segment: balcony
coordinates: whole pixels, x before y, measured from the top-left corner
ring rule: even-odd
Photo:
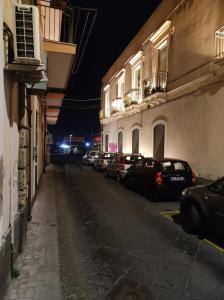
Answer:
[[[145,80],[144,81],[144,98],[148,97],[149,96],[154,93],[159,92],[166,92],[167,82],[167,72],[155,72],[157,73],[150,74],[150,76]]]
[[[112,101],[112,105],[111,103],[112,107],[112,114],[119,112],[122,112],[124,109],[124,103],[122,98],[120,97],[117,98],[113,100]]]
[[[127,92],[127,93],[125,97],[124,104],[125,107],[127,107],[134,104],[139,104],[141,100],[141,89],[135,88],[131,89]]]
[[[214,62],[222,66],[223,64],[224,66],[224,52],[217,54],[214,58]]]
[[[48,88],[51,89],[65,90],[69,79],[70,73],[75,56],[76,50],[76,46],[73,42],[72,36],[74,29],[74,23],[73,10],[68,7],[65,1],[61,1],[37,0],[37,6],[39,10],[40,20],[40,25],[43,37],[43,45],[44,49],[48,54]]]

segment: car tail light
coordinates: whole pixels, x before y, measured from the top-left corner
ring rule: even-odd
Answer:
[[[192,172],[192,183],[196,183],[196,176],[194,172]]]
[[[124,164],[125,162],[125,157],[121,157],[120,160],[120,164]]]
[[[161,172],[156,172],[155,177],[156,184],[160,186],[161,184],[162,186],[163,180]]]

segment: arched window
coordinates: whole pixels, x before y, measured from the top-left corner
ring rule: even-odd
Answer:
[[[118,152],[122,153],[123,151],[123,133],[121,130],[118,134]]]
[[[108,143],[109,139],[108,135],[109,134],[105,135],[105,152],[108,152]]]
[[[164,158],[164,152],[165,134],[165,125],[163,124],[159,124],[154,127],[154,133],[153,150],[153,154],[154,158],[158,159],[159,158]]]
[[[139,153],[139,129],[134,129],[132,132],[132,153]]]

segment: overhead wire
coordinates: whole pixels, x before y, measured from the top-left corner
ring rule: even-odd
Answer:
[[[64,98],[64,101],[79,102],[85,102],[100,101],[101,99],[102,98],[97,98],[83,99],[78,99],[68,98]]]

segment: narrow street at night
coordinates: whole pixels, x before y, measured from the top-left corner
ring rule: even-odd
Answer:
[[[160,215],[161,211],[178,209],[178,202],[163,202],[153,203],[132,191],[126,189],[111,178],[105,178],[103,173],[94,172],[91,167],[83,167],[79,162],[64,166],[55,166],[53,173],[57,198],[57,208],[61,277],[62,299],[84,299],[88,300],[99,299],[191,299],[223,299],[224,295],[223,280],[223,254],[209,244],[195,236],[185,233],[181,227]]]

